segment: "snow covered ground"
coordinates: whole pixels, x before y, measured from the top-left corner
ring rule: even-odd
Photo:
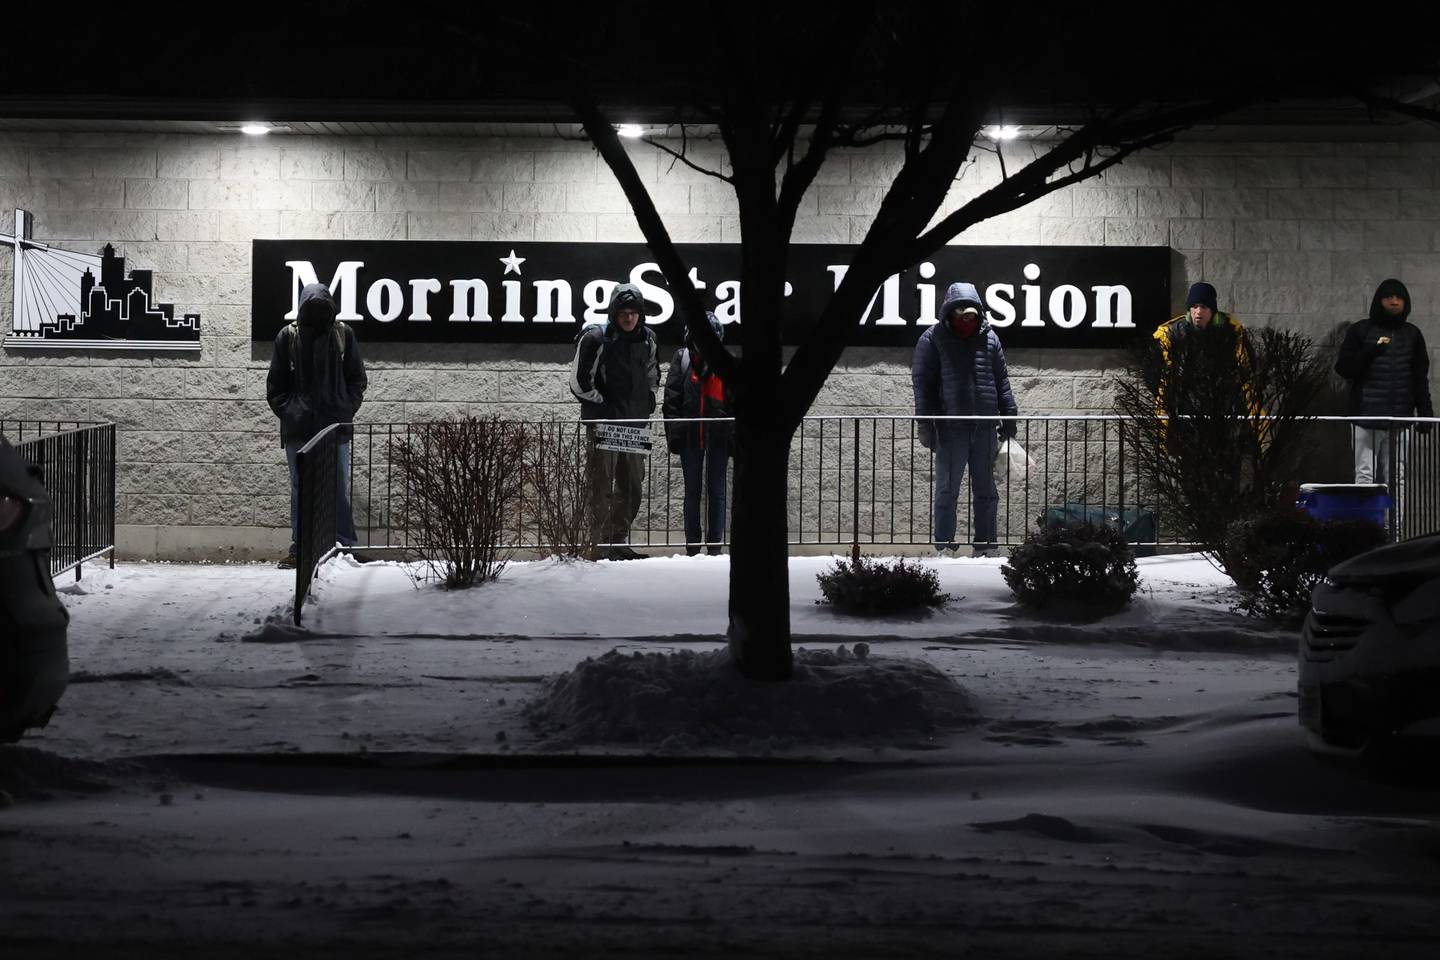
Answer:
[[[14,797],[0,823],[0,940],[54,954],[79,944],[124,943],[153,955],[411,951],[423,940],[435,955],[644,955],[684,950],[712,955],[958,955],[969,949],[996,956],[1362,956],[1378,938],[1393,956],[1434,956],[1439,951],[1440,791],[1310,757],[1294,715],[1294,637],[1233,614],[1231,584],[1202,560],[1191,556],[1142,559],[1142,592],[1127,611],[1086,624],[1036,617],[1014,606],[996,560],[930,559],[952,601],[929,615],[860,620],[815,604],[823,557],[790,561],[794,640],[817,665],[806,704],[842,703],[848,714],[761,734],[711,725],[692,737],[578,738],[527,724],[525,708],[546,694],[544,680],[605,656],[690,651],[698,664],[723,646],[729,558],[669,557],[624,563],[513,563],[498,582],[457,594],[414,582],[404,566],[336,560],[322,569],[299,631],[288,624],[293,575],[258,565],[121,564],[66,587],[74,680],[52,725],[0,756],[0,784]],[[970,719],[925,732],[885,722],[907,708],[902,697],[846,699],[869,667],[954,686]],[[710,692],[696,672],[688,688],[660,681],[637,720]]]

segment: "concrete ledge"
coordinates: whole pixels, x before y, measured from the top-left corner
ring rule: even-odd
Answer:
[[[257,561],[275,560],[282,556],[289,546],[289,529],[245,526],[196,525],[192,526],[141,525],[117,525],[116,532],[117,559],[204,561]]]

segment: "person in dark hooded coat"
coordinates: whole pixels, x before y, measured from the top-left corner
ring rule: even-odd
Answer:
[[[1018,416],[1017,407],[1010,386],[1003,349],[997,334],[990,328],[977,288],[968,282],[950,285],[940,312],[940,322],[927,329],[918,340],[912,361],[912,383],[920,444],[935,452],[934,539],[937,551],[956,551],[957,502],[961,483],[968,466],[971,476],[973,516],[973,556],[990,556],[997,548],[997,518],[998,492],[992,470],[1000,440],[1015,436],[1016,420],[930,420],[926,417],[991,416]]]
[[[658,346],[655,335],[644,322],[648,306],[638,286],[623,282],[615,287],[606,309],[608,324],[589,324],[580,332],[568,382],[572,393],[581,404],[581,419],[589,425],[589,473],[595,544],[608,544],[597,555],[614,560],[636,559],[642,556],[628,545],[630,530],[641,506],[647,459],[641,454],[599,449],[594,423],[607,420],[644,421],[656,409],[655,391],[659,384]]]
[[[307,284],[299,295],[297,320],[282,328],[276,337],[267,378],[267,403],[280,422],[281,439],[289,468],[291,503],[291,544],[286,558],[279,563],[282,568],[294,567],[298,555],[299,521],[299,477],[296,458],[301,448],[323,429],[335,423],[351,423],[362,403],[368,382],[356,335],[348,325],[336,319],[337,307],[329,289],[321,283]],[[350,478],[351,429],[345,427],[339,440],[335,540],[349,547],[358,542],[349,496]]]
[[[731,390],[709,366],[687,332],[684,345],[673,354],[666,381],[663,404],[668,450],[681,458],[684,486],[684,516],[687,555],[696,555],[704,544],[709,555],[719,555],[724,537],[726,498],[726,476],[734,424],[725,419],[732,417],[733,398]],[[713,312],[707,312],[707,319],[718,340],[723,338],[723,326]],[[707,503],[705,532],[702,539],[700,502],[703,490]]]
[[[1349,413],[1352,417],[1435,417],[1429,386],[1429,357],[1422,331],[1408,320],[1412,305],[1409,291],[1399,279],[1385,279],[1375,290],[1368,316],[1348,326],[1335,363],[1335,371],[1348,381],[1350,388]],[[1380,420],[1353,423],[1354,478],[1356,483],[1403,482],[1407,423]],[[1430,423],[1416,424],[1417,432],[1428,433],[1434,426]],[[1395,476],[1389,476],[1393,464]]]

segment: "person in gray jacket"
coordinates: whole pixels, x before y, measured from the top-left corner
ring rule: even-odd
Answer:
[[[1017,407],[1011,391],[1003,349],[996,333],[991,329],[975,284],[951,283],[940,312],[940,322],[927,329],[918,339],[912,362],[912,382],[916,417],[959,416],[1017,416]],[[959,550],[955,541],[959,488],[968,466],[971,476],[973,516],[973,556],[992,556],[996,549],[998,492],[992,470],[1000,440],[1015,436],[1016,420],[918,420],[916,427],[921,444],[935,453],[933,531],[936,548],[940,553]]]
[[[282,328],[275,339],[267,379],[267,403],[279,420],[281,437],[289,470],[291,506],[291,544],[286,558],[280,561],[280,568],[294,568],[298,555],[299,519],[299,492],[298,455],[301,448],[323,429],[335,423],[350,424],[362,404],[368,381],[357,338],[350,326],[336,319],[336,304],[327,285],[316,283],[306,285],[299,294],[298,319]],[[358,541],[349,497],[352,429],[342,427],[337,454],[336,541],[349,547]]]
[[[603,546],[597,555],[610,559],[635,559],[642,556],[628,546],[629,532],[640,507],[647,458],[642,454],[599,449],[594,425],[604,421],[645,421],[656,407],[655,391],[659,385],[658,344],[654,333],[644,324],[647,304],[639,288],[626,282],[615,286],[606,309],[609,323],[587,325],[579,335],[569,380],[571,392],[581,404],[581,419],[588,424],[592,522],[595,542]]]

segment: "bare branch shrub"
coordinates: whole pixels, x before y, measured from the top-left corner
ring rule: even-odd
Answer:
[[[572,421],[551,420],[534,426],[534,441],[529,448],[525,465],[527,496],[526,512],[536,525],[538,543],[542,550],[564,559],[589,559],[595,554],[595,531],[588,465],[588,446],[583,427]]]
[[[1214,326],[1174,338],[1167,361],[1151,343],[1137,350],[1117,387],[1116,410],[1127,417],[1127,441],[1145,481],[1152,484],[1167,522],[1196,544],[1244,590],[1254,589],[1246,573],[1251,569],[1226,535],[1234,522],[1253,518],[1275,506],[1294,479],[1307,437],[1306,420],[1327,382],[1327,363],[1304,335],[1268,328],[1255,333]]]
[[[516,530],[516,512],[521,504],[526,456],[532,437],[526,425],[490,416],[438,420],[417,425],[406,438],[390,441],[390,458],[407,491],[402,522],[418,543],[432,575],[442,579],[447,588],[466,588],[498,577],[510,556],[507,533]]]

